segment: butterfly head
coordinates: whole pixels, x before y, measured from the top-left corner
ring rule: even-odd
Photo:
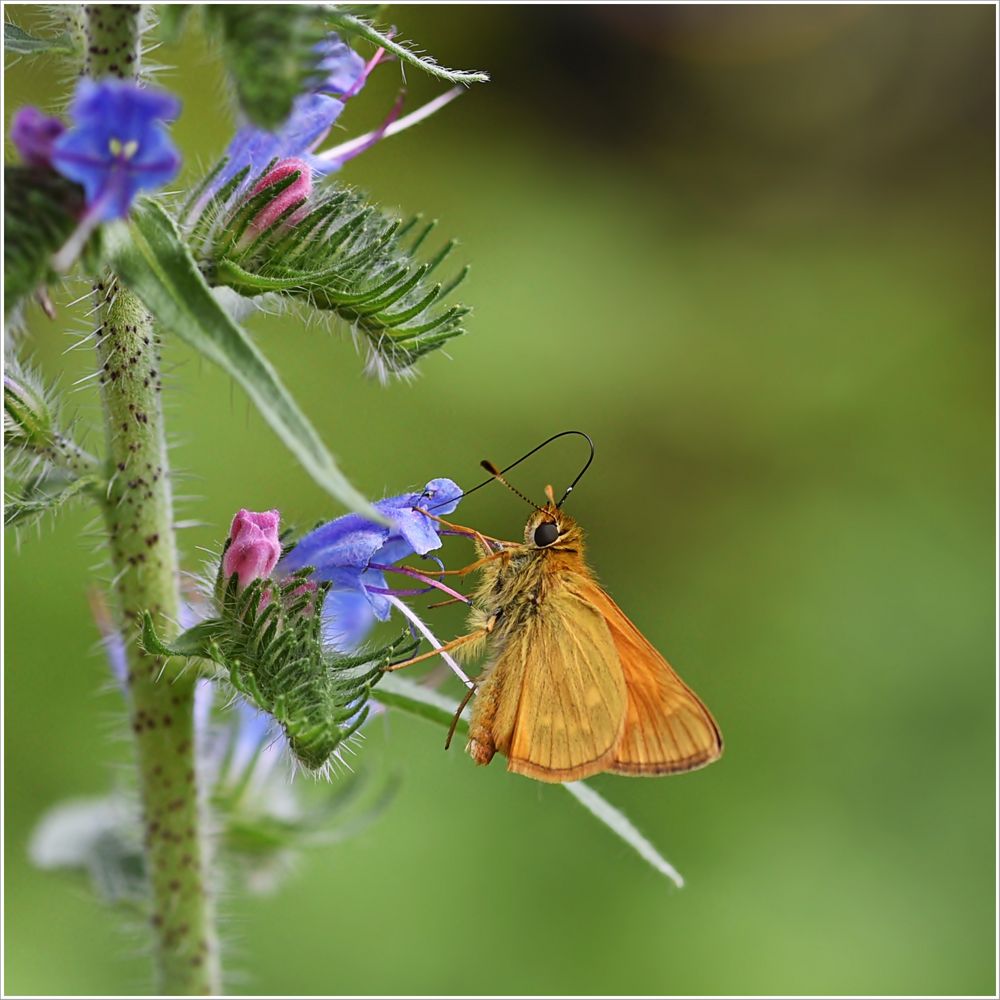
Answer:
[[[575,521],[557,507],[552,494],[552,486],[545,488],[548,501],[544,507],[537,508],[535,513],[530,517],[525,527],[525,543],[536,549],[552,549],[579,548],[581,540],[581,533]]]

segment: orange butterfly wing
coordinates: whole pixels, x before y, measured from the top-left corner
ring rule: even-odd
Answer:
[[[651,776],[682,772],[702,767],[719,758],[723,748],[721,733],[710,712],[695,694],[687,687],[662,656],[636,628],[610,597],[594,582],[581,595],[601,612],[609,629],[620,659],[628,694],[625,726],[606,770],[619,774]]]
[[[624,725],[627,695],[615,645],[602,615],[588,602],[560,587],[547,603],[545,616],[535,616],[510,636],[477,695],[470,731],[471,744],[483,747],[472,754],[481,763],[488,763],[494,749],[508,757],[508,770],[546,782],[574,781],[607,770]]]

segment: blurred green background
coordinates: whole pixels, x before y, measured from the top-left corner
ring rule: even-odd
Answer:
[[[223,899],[231,989],[255,993],[991,993],[994,989],[994,11],[991,6],[778,6],[772,7],[391,7],[391,20],[445,64],[489,69],[494,77],[418,129],[382,143],[343,172],[383,203],[436,216],[474,269],[462,296],[475,307],[469,335],[423,362],[419,380],[383,387],[364,380],[350,338],[283,316],[257,316],[249,325],[357,484],[375,498],[445,475],[471,486],[484,456],[504,464],[562,428],[583,427],[597,440],[597,459],[570,505],[589,533],[592,563],[609,591],[714,710],[728,742],[723,761],[702,772],[657,781],[599,777],[593,785],[628,814],[689,880],[677,892],[560,791],[442,751],[441,731],[396,713],[370,727],[363,761],[404,778],[398,799],[363,837],[309,855],[273,897]],[[141,939],[78,886],[30,867],[24,850],[33,824],[58,799],[103,792],[127,760],[84,592],[104,572],[88,512],[78,507],[6,552],[6,991],[125,993],[148,985]],[[202,523],[181,533],[187,569],[220,543],[234,509],[277,507],[302,526],[337,513],[226,379],[175,343],[168,346],[170,427],[182,517]],[[186,106],[175,131],[193,175],[221,150],[232,125],[217,64],[191,32],[155,54]],[[31,311],[30,351],[67,390],[90,366],[86,351],[63,353],[85,325],[65,308],[54,323]],[[8,69],[5,108],[60,100],[59,75],[43,58]],[[468,499],[461,519],[500,535],[517,535],[527,508],[496,488]],[[581,451],[569,440],[519,467],[515,481],[532,496],[575,475]],[[399,67],[383,67],[341,120],[352,135],[377,123],[399,85]],[[410,107],[440,90],[410,70]],[[92,392],[72,396],[83,425],[99,416]],[[462,616],[440,611],[440,634],[455,634]]]

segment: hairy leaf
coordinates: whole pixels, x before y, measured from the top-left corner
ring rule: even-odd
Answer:
[[[57,36],[43,37],[35,37],[23,29],[9,22],[4,22],[4,52],[22,55],[33,55],[49,51],[71,53],[76,49],[72,36],[66,33]]]
[[[330,25],[347,41],[360,38],[383,48],[403,61],[434,77],[456,84],[467,84],[489,82],[489,76],[486,72],[453,70],[441,66],[431,57],[419,54],[411,43],[403,42],[377,29],[367,20],[358,16],[355,11],[346,7],[336,7],[329,12]]]
[[[20,481],[7,476],[7,492],[4,507],[4,526],[22,527],[34,522],[47,513],[52,512],[74,498],[100,485],[97,475],[85,475],[77,477],[60,470],[48,470],[42,474]]]
[[[346,479],[333,458],[266,358],[216,301],[168,214],[155,202],[147,200],[134,207],[130,227],[114,226],[109,236],[113,266],[126,284],[137,294],[158,322],[197,349],[238,381],[269,424],[319,485],[348,507],[384,524],[384,520]]]

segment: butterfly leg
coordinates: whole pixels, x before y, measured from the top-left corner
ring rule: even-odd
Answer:
[[[421,571],[426,575],[431,576],[453,575],[464,576],[474,571],[484,565],[496,559],[501,558],[507,555],[509,550],[501,550],[484,557],[460,569],[450,570],[435,570],[425,569]],[[412,567],[402,567],[408,570]]]
[[[490,628],[489,623],[483,628],[454,639],[441,646],[397,664],[393,664],[383,668],[384,672],[392,672],[425,660],[444,652],[448,652],[463,645],[483,638],[489,634]]]
[[[502,540],[485,534],[473,528],[452,523],[421,508],[414,508],[449,529],[468,536],[478,540],[485,550],[489,551],[491,547],[488,541],[505,547],[519,546],[523,543]]]
[[[475,693],[476,693],[477,687],[470,687],[455,711],[447,736],[444,749],[447,750],[450,748],[451,742],[463,711]]]

